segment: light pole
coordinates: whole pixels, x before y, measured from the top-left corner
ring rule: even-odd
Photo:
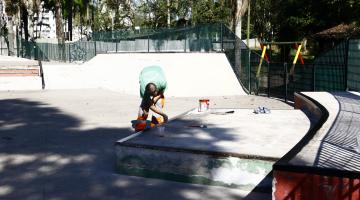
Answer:
[[[251,0],[249,0],[248,3],[248,10],[247,27],[247,45],[249,49],[248,52],[248,71],[249,81],[248,85],[250,93],[251,93],[251,53],[249,44],[250,30],[250,10]]]
[[[250,32],[250,10],[251,0],[249,0],[248,3],[248,10],[247,25],[247,46],[249,47]]]

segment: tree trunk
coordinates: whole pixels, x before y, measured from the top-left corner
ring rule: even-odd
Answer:
[[[28,21],[28,12],[26,6],[22,4],[21,7],[20,11],[21,13],[21,17],[23,24],[24,36],[26,41],[30,40],[29,39]]]
[[[234,22],[235,40],[235,72],[239,78],[240,76],[241,78],[241,72],[242,68],[241,63],[241,45],[242,41],[241,38],[241,33],[242,23],[241,16],[239,16],[239,12],[242,6],[242,4],[243,0],[236,0],[236,10],[234,18]]]
[[[250,0],[237,0],[236,11],[236,13],[234,17],[235,27],[235,32],[237,36],[241,39],[242,38],[241,36],[242,18],[246,12],[248,7],[249,1]]]
[[[171,18],[171,17],[170,14],[171,16],[170,9],[170,0],[167,0],[167,24],[168,28],[170,28]]]
[[[64,44],[65,40],[64,39],[64,34],[62,20],[62,13],[61,4],[61,0],[56,0],[55,5],[55,10],[56,30],[56,34],[58,41],[59,44]]]
[[[242,17],[245,13],[246,12],[249,1],[250,0],[236,0],[236,10],[235,15],[233,20],[235,28],[234,26],[234,28],[236,37],[235,40],[235,71],[237,74],[240,78],[242,73],[243,75],[242,68],[245,67],[247,66],[242,66],[241,59],[242,55],[241,54],[241,46],[242,42],[241,38],[242,21]]]
[[[8,17],[7,29],[8,29],[7,43],[8,49],[8,56],[11,56],[15,55],[14,50],[14,36],[13,25],[13,21],[12,17]]]
[[[72,25],[73,9],[73,0],[69,0],[68,9],[68,26],[69,36],[69,40],[72,41]]]
[[[62,13],[61,4],[61,0],[56,0],[55,5],[55,11],[56,29],[56,35],[58,40],[59,54],[59,60],[64,61],[65,61],[65,43],[63,27],[62,20]]]

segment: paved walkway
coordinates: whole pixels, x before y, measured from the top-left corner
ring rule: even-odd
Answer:
[[[130,122],[136,115],[140,100],[138,96],[124,95],[104,90],[58,90],[46,91],[32,91],[0,92],[0,199],[13,200],[23,200],[44,199],[48,200],[83,199],[179,199],[240,199],[245,196],[243,191],[228,188],[188,184],[119,175],[114,172],[115,158],[113,142],[132,133]],[[210,98],[212,107],[219,107],[252,108],[263,105],[273,109],[292,109],[291,106],[275,100],[266,98],[249,96],[233,96],[231,97],[216,97]],[[170,117],[178,115],[198,105],[198,98],[190,97],[182,98],[168,98],[166,106]],[[271,195],[264,196],[258,193],[252,193],[245,199],[270,199]]]

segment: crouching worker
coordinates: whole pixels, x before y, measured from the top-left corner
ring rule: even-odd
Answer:
[[[140,90],[140,95],[142,99],[139,110],[137,120],[132,121],[135,131],[139,131],[147,129],[154,127],[159,124],[166,123],[168,120],[168,116],[164,112],[164,105],[165,101],[164,94],[165,88],[166,90],[167,82],[164,73],[161,67],[157,66],[152,66],[146,67],[141,71],[139,78]],[[153,111],[151,120],[147,120],[150,110]]]

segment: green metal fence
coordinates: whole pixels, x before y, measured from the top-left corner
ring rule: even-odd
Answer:
[[[274,62],[264,64],[259,78],[255,79],[255,71],[254,67],[258,67],[255,60],[255,65],[251,65],[250,83],[254,83],[254,79],[258,82],[257,86],[251,88],[249,92],[264,95],[281,98],[287,100],[292,100],[294,92],[305,91],[345,91],[345,89],[359,91],[360,87],[360,39],[350,39],[339,44],[332,49],[321,54],[317,57],[313,63],[301,64],[296,64],[293,76],[289,74],[292,65],[285,63],[278,63]]]
[[[317,57],[314,62],[315,74],[315,85],[314,89],[317,91],[344,91],[346,88],[346,71],[347,41],[344,41],[336,46],[331,50],[324,53]]]
[[[87,41],[79,41],[71,43],[60,44],[46,43],[37,43],[29,41],[22,40],[19,49],[19,53],[21,57],[32,59],[48,61],[53,60],[51,61],[74,62],[79,61],[84,62],[89,60],[95,56],[95,42]]]
[[[318,56],[313,63],[307,64],[297,64],[295,67],[295,73],[290,77],[289,72],[292,65],[285,63],[263,61],[260,71],[259,69],[260,55],[254,51],[250,50],[228,27],[222,24],[211,24],[191,27],[172,29],[148,29],[136,31],[127,31],[97,32],[93,33],[91,41],[79,41],[62,45],[45,43],[35,43],[22,40],[20,43],[18,52],[19,56],[33,59],[52,60],[67,62],[86,61],[100,53],[143,52],[223,52],[227,57],[240,83],[246,92],[256,94],[276,97],[286,99],[292,99],[294,92],[303,91],[343,91],[347,89],[359,91],[360,87],[360,39],[351,39],[339,44],[333,49]],[[258,70],[260,72],[258,77],[255,76]]]
[[[351,39],[348,44],[348,48],[347,73],[347,86],[349,90],[360,91],[360,39]]]
[[[188,52],[201,51],[206,52],[217,51],[221,51],[221,36],[223,25],[221,24],[212,24],[210,25],[201,25],[193,27],[173,29],[157,29],[153,30],[147,29],[139,31],[124,31],[102,32],[97,32],[93,33],[92,41],[96,41],[96,53],[137,52]]]

